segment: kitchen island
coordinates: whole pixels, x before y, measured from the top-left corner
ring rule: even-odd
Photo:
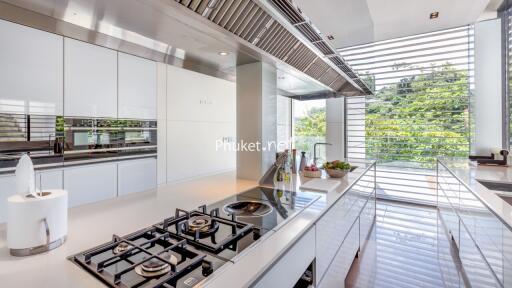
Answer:
[[[69,231],[66,243],[57,249],[44,254],[23,258],[10,257],[6,244],[6,235],[5,226],[0,227],[0,280],[3,287],[106,287],[102,283],[67,259],[71,255],[111,240],[112,234],[125,235],[159,222],[173,214],[176,208],[191,210],[203,204],[211,204],[257,186],[257,182],[237,179],[233,172],[171,185],[165,185],[150,191],[121,197],[99,203],[72,208],[69,212]],[[373,178],[370,169],[375,166],[371,163],[367,163],[340,180],[340,184],[335,190],[328,193],[316,192],[318,199],[276,230],[269,232],[235,260],[225,264],[204,281],[196,286],[201,287],[244,287],[265,281],[267,275],[271,275],[284,255],[306,236],[312,239],[310,231],[324,214],[338,210],[339,216],[351,210],[352,206],[363,204],[356,200],[344,203],[346,209],[329,209],[342,198],[348,198],[347,192],[363,177]],[[289,184],[283,183],[281,188],[301,193],[300,184],[308,180],[300,177],[293,177]],[[331,255],[338,250],[333,246],[326,249]],[[347,224],[347,230],[354,226],[352,222]],[[327,271],[330,261],[328,261],[323,269]],[[333,230],[326,225],[327,231]],[[339,228],[344,224],[337,223]],[[290,277],[298,273],[294,271]],[[368,221],[362,223],[367,226]],[[359,241],[359,229],[357,235]]]
[[[458,250],[458,255],[466,273],[466,281],[474,287],[512,287],[512,248],[507,244],[512,242],[512,206],[502,196],[510,192],[492,190],[482,183],[488,182],[495,183],[512,183],[512,168],[505,166],[486,166],[464,159],[448,159],[439,159],[437,168],[438,182],[438,204],[439,214],[446,231]]]

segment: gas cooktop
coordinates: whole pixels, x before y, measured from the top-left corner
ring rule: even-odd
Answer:
[[[111,241],[70,257],[69,259],[110,287],[128,288],[133,287],[155,287],[178,288],[193,287],[227,262],[233,262],[237,255],[256,242],[266,232],[278,228],[279,224],[290,218],[319,197],[301,193],[300,197],[294,192],[261,187],[257,187],[209,206],[200,206],[197,210],[187,211],[177,208],[174,215],[147,228],[122,237],[114,235]],[[225,208],[230,203],[238,203],[232,207],[241,207],[246,209],[242,215]],[[264,214],[250,213],[259,211],[262,206],[267,208]],[[237,205],[242,202],[249,206]]]

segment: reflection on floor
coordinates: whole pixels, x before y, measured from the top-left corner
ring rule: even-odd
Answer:
[[[465,287],[458,276],[458,270],[451,254],[450,243],[444,231],[438,228],[437,209],[428,207],[383,201],[378,201],[376,224],[371,234],[371,238],[363,252],[352,266],[346,281],[346,287],[377,287],[381,288],[392,287]]]

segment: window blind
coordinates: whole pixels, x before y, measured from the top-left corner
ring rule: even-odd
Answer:
[[[468,157],[470,149],[470,99],[474,84],[473,77],[473,26],[465,26],[447,30],[383,41],[341,49],[339,51],[346,61],[369,85],[374,91],[374,95],[365,97],[346,97],[346,106],[347,159],[373,159],[378,160],[377,173],[378,197],[427,204],[436,204],[435,161],[438,156]]]

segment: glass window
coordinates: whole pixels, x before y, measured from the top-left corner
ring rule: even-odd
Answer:
[[[291,98],[286,97],[278,95],[277,100],[277,150],[280,152],[291,148],[292,144],[291,137],[292,139],[292,123],[291,125],[292,117]]]
[[[293,148],[297,150],[297,158],[300,159],[301,152],[306,152],[306,156],[308,160],[308,164],[312,163],[314,154],[313,148],[315,143],[326,141],[326,100],[312,100],[306,101],[292,100],[293,112],[292,124],[293,128]],[[317,153],[317,165],[321,165],[326,159],[325,146],[319,146]]]
[[[374,91],[374,95],[366,97],[347,97],[346,108],[347,155],[349,159],[378,159],[377,177],[379,197],[431,204],[436,202],[435,161],[438,156],[468,157],[470,149],[470,101],[474,84],[473,77],[473,30],[471,25],[457,28],[378,42],[339,50],[344,58],[370,86]]]

